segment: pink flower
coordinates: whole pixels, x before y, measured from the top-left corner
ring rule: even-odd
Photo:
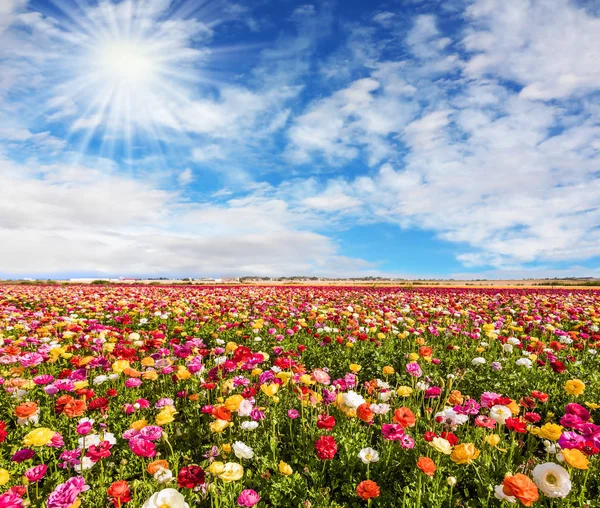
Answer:
[[[140,435],[146,439],[153,441],[155,441],[161,438],[163,432],[161,427],[153,425],[146,426],[140,431]]]
[[[382,424],[382,432],[384,439],[388,440],[397,441],[402,439],[404,435],[404,430],[400,424]]]
[[[88,421],[81,423],[77,426],[76,431],[79,435],[88,435],[92,428],[92,424]]]
[[[33,378],[33,382],[38,385],[45,385],[53,382],[54,380],[54,376],[47,374],[42,374],[44,375],[35,376],[37,377]]]
[[[315,369],[312,374],[312,379],[317,382],[325,385],[329,385],[331,381],[330,377],[328,373],[321,369]]]
[[[47,445],[48,447],[57,448],[61,448],[65,446],[64,440],[62,436],[59,432],[55,432],[55,433],[51,440]]]
[[[289,418],[291,419],[295,419],[298,418],[299,414],[299,412],[298,411],[294,409],[290,409],[287,413]]]
[[[142,383],[143,382],[139,379],[135,378],[130,378],[125,381],[125,387],[128,388],[135,388],[139,387]]]
[[[410,375],[417,378],[422,376],[422,370],[420,366],[417,362],[411,362],[406,365],[406,372]]]
[[[238,506],[250,508],[256,505],[260,501],[261,497],[257,492],[252,489],[246,489],[241,492],[237,500]]]
[[[30,483],[34,483],[40,481],[45,476],[47,469],[47,465],[43,464],[32,467],[24,473],[26,477]]]
[[[129,441],[129,446],[135,455],[142,457],[151,458],[156,455],[156,449],[155,444],[151,441],[145,439],[138,436],[136,436]]]
[[[17,493],[12,491],[8,491],[0,496],[0,506],[4,508],[23,508],[23,502],[21,498]]]
[[[80,477],[72,477],[64,483],[58,485],[55,489],[49,496],[46,504],[47,508],[68,508],[75,503],[79,494],[89,489],[85,482],[84,478]]]

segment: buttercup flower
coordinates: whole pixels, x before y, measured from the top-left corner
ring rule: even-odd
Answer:
[[[569,493],[571,489],[571,481],[568,472],[561,466],[554,463],[548,462],[537,466],[533,469],[532,476],[534,481],[539,489],[548,497],[555,498],[553,497],[565,498]]]
[[[142,506],[142,508],[189,508],[189,505],[185,501],[184,496],[176,490],[172,488],[166,488],[152,495]]]

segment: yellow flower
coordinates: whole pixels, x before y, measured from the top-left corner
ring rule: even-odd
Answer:
[[[143,420],[138,420],[134,422],[130,425],[130,428],[133,429],[140,431],[146,426],[148,425],[148,422],[147,421],[142,419]]]
[[[578,469],[582,469],[584,470],[588,469],[589,459],[580,450],[576,449],[563,449],[561,452],[565,460],[569,465]]]
[[[314,385],[315,383],[315,381],[313,381],[310,374],[303,374],[300,378],[300,382],[305,385]]]
[[[395,373],[395,369],[391,366],[384,366],[383,369],[383,374],[386,375],[392,375]]]
[[[562,433],[563,427],[560,425],[552,423],[545,423],[539,430],[539,437],[543,439],[547,439],[553,441],[555,441],[559,439]]]
[[[471,443],[461,443],[454,447],[450,457],[452,461],[458,464],[470,464],[473,460],[477,459],[480,453],[478,449]]]
[[[419,355],[416,353],[414,352],[409,354],[409,360],[412,361],[417,361],[419,359]]]
[[[452,447],[448,440],[439,437],[435,437],[429,444],[437,451],[446,455],[450,455],[452,452]]]
[[[358,364],[352,363],[354,364],[350,364],[349,368],[352,372],[356,374],[357,373],[361,370],[362,367]]]
[[[283,382],[283,386],[286,386],[290,380],[292,376],[289,372],[282,372],[284,371],[277,373],[275,377],[279,379]]]
[[[419,337],[415,339],[415,343],[418,345],[424,345],[425,343],[425,341],[423,337]]]
[[[154,381],[158,379],[158,373],[157,375],[156,371],[150,370],[148,371],[147,371],[142,374],[142,378],[145,380],[149,380]]]
[[[2,486],[8,483],[10,477],[9,473],[6,469],[0,468],[0,486]]]
[[[156,425],[161,426],[165,425],[174,421],[174,415],[178,413],[173,406],[166,406],[156,415]]]
[[[180,380],[185,380],[189,379],[192,375],[185,366],[181,365],[180,365],[175,375]]]
[[[565,390],[568,394],[576,396],[583,394],[586,386],[582,381],[577,379],[573,379],[566,382],[565,386]]]
[[[231,341],[226,344],[226,351],[231,352],[232,352],[236,350],[238,346],[235,342]]]
[[[126,360],[118,360],[113,363],[112,367],[113,371],[117,373],[121,373],[126,369],[130,367],[130,362]]]
[[[596,410],[600,408],[600,405],[595,403],[587,402],[586,401],[585,405],[592,410]]]
[[[226,453],[231,453],[231,448],[232,450],[231,444],[227,443],[226,443],[222,445],[222,450]]]
[[[81,380],[83,381],[76,381],[74,384],[75,389],[77,389],[78,390],[86,387],[89,386],[89,382],[85,380]]]
[[[286,463],[282,461],[280,461],[279,465],[279,469],[280,473],[286,476],[293,474],[293,469]]]
[[[23,441],[24,445],[29,446],[43,446],[49,443],[55,435],[55,431],[50,429],[41,427],[34,430],[30,432],[24,437]]]
[[[513,399],[507,406],[510,410],[513,415],[515,416],[519,414],[520,412],[520,408],[518,404]]]
[[[380,341],[381,340],[385,338],[385,334],[381,332],[380,331],[377,335],[377,337]]]
[[[219,461],[214,461],[216,462],[211,463],[208,469],[210,473],[216,476],[218,476],[222,473],[224,469],[224,465],[223,463]]]
[[[398,396],[403,397],[408,397],[412,394],[413,390],[411,387],[405,386],[400,386],[397,390],[396,392]]]
[[[209,426],[210,430],[215,433],[220,433],[228,427],[230,423],[226,420],[216,419],[216,420],[210,423]]]
[[[236,463],[229,462],[224,465],[223,471],[217,476],[222,480],[227,483],[235,481],[241,479],[244,473],[244,469],[241,465]]]
[[[346,345],[347,348],[352,348],[354,347],[354,343],[350,342],[347,342]]]
[[[141,362],[143,366],[147,367],[151,367],[155,365],[155,362],[153,358],[151,357],[144,357]]]
[[[224,403],[225,408],[232,412],[234,412],[238,410],[241,403],[242,403],[244,399],[241,395],[237,394],[236,394],[227,398]]]
[[[279,389],[279,385],[277,383],[267,384],[265,383],[260,386],[261,390],[266,396],[270,397],[274,396],[277,393]]]
[[[484,438],[484,442],[489,445],[494,447],[498,445],[500,441],[500,436],[496,434],[492,434]]]
[[[262,375],[263,370],[259,368],[256,368],[251,371],[252,376],[260,376],[261,373]]]

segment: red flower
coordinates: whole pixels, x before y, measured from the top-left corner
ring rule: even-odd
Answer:
[[[191,489],[197,486],[205,483],[205,473],[202,467],[195,465],[191,465],[183,468],[180,471],[177,480],[179,488],[186,488]]]
[[[524,418],[527,422],[531,423],[535,423],[539,421],[540,421],[541,417],[540,415],[534,412],[526,412],[524,416]]]
[[[525,434],[527,433],[526,422],[525,422],[518,418],[506,418],[505,424],[509,430],[519,433]]]
[[[329,460],[333,459],[337,452],[337,445],[335,440],[333,436],[321,436],[315,443],[315,448],[317,452],[317,456],[322,460]]]
[[[107,390],[106,395],[109,397],[114,397],[118,395],[118,393],[116,389],[115,389],[112,388]]]
[[[2,443],[6,438],[8,434],[8,433],[6,430],[6,424],[5,422],[0,420],[0,443]]]
[[[536,390],[532,391],[531,396],[536,399],[543,403],[547,402],[547,401],[549,397],[546,393]]]
[[[317,427],[320,429],[330,430],[335,426],[336,422],[333,416],[324,414],[319,414],[318,416],[317,423]]]
[[[423,438],[426,442],[430,442],[433,441],[434,438],[437,437],[437,434],[431,431],[426,431],[423,437]]]
[[[457,436],[451,432],[447,432],[445,431],[441,433],[440,437],[444,438],[445,439],[453,446],[457,445],[459,442],[459,440]]]
[[[111,486],[107,489],[107,493],[115,507],[119,507],[128,502],[131,501],[130,489],[127,482],[124,480],[120,480],[111,484]]]
[[[373,498],[377,498],[380,494],[380,489],[376,482],[370,480],[367,480],[360,482],[356,489],[357,494],[360,498],[364,500],[368,500]]]
[[[103,441],[96,445],[91,445],[88,449],[86,456],[92,460],[92,462],[97,462],[103,458],[108,458],[111,454],[110,450],[112,446],[108,441]]]
[[[95,399],[94,399],[89,402],[88,409],[91,410],[96,410],[105,411],[108,406],[108,399],[104,397],[99,397]]]
[[[557,361],[552,362],[550,363],[552,370],[556,373],[562,373],[565,371],[565,367],[563,363],[562,362],[557,360]]]

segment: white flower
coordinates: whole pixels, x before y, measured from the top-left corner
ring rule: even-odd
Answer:
[[[496,499],[510,503],[516,503],[517,501],[516,497],[504,494],[502,485],[497,485],[495,488],[495,495]]]
[[[252,402],[246,399],[244,399],[240,404],[237,411],[239,416],[245,417],[250,416],[251,413],[254,407]]]
[[[509,354],[513,352],[513,345],[508,343],[504,344],[503,345],[503,349],[505,353]]]
[[[87,435],[82,437],[78,439],[78,447],[82,449],[87,448],[88,448],[93,445],[97,446],[102,440],[98,434],[89,434]]]
[[[528,368],[532,368],[533,363],[532,362],[530,359],[526,358],[521,358],[515,362],[517,366],[522,366]]]
[[[256,429],[259,425],[257,421],[243,421],[240,426],[242,430],[246,430],[250,431]]]
[[[371,404],[370,408],[373,413],[376,414],[386,414],[390,409],[390,405],[388,404]]]
[[[160,484],[168,483],[173,480],[173,475],[171,471],[172,470],[166,469],[161,467],[155,472],[153,476],[157,481]]]
[[[451,487],[455,486],[457,482],[457,480],[456,478],[451,476],[447,478],[447,484]]]
[[[234,453],[238,458],[243,459],[251,459],[254,455],[252,448],[239,441],[235,441],[232,446]]]
[[[595,355],[597,354],[597,350],[595,349],[589,349],[587,350],[590,355]]]
[[[490,417],[498,423],[504,425],[507,418],[512,417],[512,413],[510,409],[506,406],[502,405],[494,405],[490,410]]]
[[[157,508],[167,506],[170,508],[189,508],[189,505],[185,501],[184,496],[176,490],[172,488],[168,488],[162,490],[159,492],[152,495],[142,506],[142,508]]]
[[[108,379],[112,381],[119,379],[119,374],[117,373],[113,373],[108,376]]]
[[[435,419],[441,418],[443,423],[450,426],[455,427],[463,424],[467,422],[469,418],[467,415],[460,414],[456,412],[451,408],[445,408],[442,412],[438,412],[435,416]]]
[[[555,498],[555,497],[564,498],[569,494],[572,486],[568,472],[561,466],[552,462],[537,465],[533,470],[532,475],[534,481],[538,488],[548,497]]]
[[[509,337],[507,341],[508,343],[514,346],[517,346],[521,344],[520,340],[514,337]]]
[[[74,465],[73,468],[75,471],[81,474],[83,470],[87,470],[92,468],[95,464],[89,457],[85,456],[84,456],[80,464]]]
[[[471,363],[475,366],[479,365],[483,365],[486,363],[486,359],[482,357],[475,357],[477,358],[473,358]]]
[[[99,385],[107,381],[108,379],[109,378],[105,375],[99,375],[95,377],[94,378],[92,382],[95,385]]]
[[[557,445],[548,440],[544,440],[543,442],[545,449],[546,453],[553,455],[557,454]]]
[[[216,345],[224,345],[225,343],[226,342],[222,339],[217,339],[214,341],[218,344]]]
[[[364,464],[367,464],[379,461],[379,455],[377,451],[369,447],[361,449],[358,455],[361,460]]]
[[[384,391],[380,392],[379,397],[380,400],[384,402],[387,402],[391,397],[393,393],[391,390],[387,390],[389,391]]]
[[[349,391],[343,395],[343,401],[344,405],[356,410],[361,404],[365,403],[365,399],[359,394],[353,391]]]

